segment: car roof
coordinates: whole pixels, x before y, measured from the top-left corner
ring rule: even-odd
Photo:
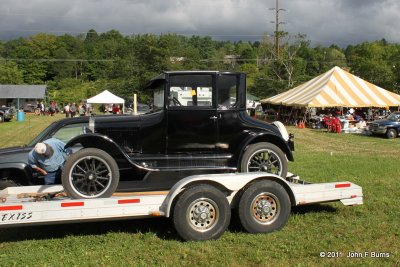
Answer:
[[[208,70],[183,70],[179,71],[164,71],[160,74],[152,78],[145,87],[145,89],[147,88],[151,88],[156,84],[157,84],[166,79],[166,76],[171,74],[175,75],[176,74],[219,74],[217,73],[224,74],[242,74],[244,73],[240,72],[222,71]]]

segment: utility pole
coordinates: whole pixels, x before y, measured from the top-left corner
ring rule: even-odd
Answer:
[[[271,21],[271,23],[275,23],[275,43],[276,57],[278,61],[279,59],[279,55],[280,51],[279,50],[279,46],[280,42],[279,41],[280,37],[279,26],[281,24],[285,24],[284,22],[280,22],[279,19],[279,15],[280,11],[287,11],[284,9],[279,8],[279,0],[276,0],[276,4],[275,8],[270,8],[270,10],[275,10],[275,21]]]

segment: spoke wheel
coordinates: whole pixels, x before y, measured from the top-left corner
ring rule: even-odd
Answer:
[[[282,167],[282,163],[281,163],[278,155],[272,151],[268,149],[262,149],[253,153],[250,157],[247,164],[247,171],[250,172],[261,171],[279,175],[281,174]]]
[[[274,174],[285,178],[287,174],[287,160],[285,154],[276,146],[272,144],[268,143],[256,143],[258,144],[253,144],[248,147],[243,155],[241,163],[241,168],[242,172],[266,172]]]
[[[114,192],[119,181],[119,174],[118,167],[114,159],[104,151],[97,149],[83,149],[72,155],[67,161],[64,167],[62,178],[63,185],[69,195],[74,198],[88,198],[109,197]]]

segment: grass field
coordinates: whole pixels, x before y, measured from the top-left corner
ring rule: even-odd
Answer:
[[[383,138],[344,134],[330,134],[316,130],[288,127],[289,131],[295,134],[295,162],[290,163],[288,170],[311,182],[351,181],[363,187],[364,206],[346,207],[338,203],[331,203],[298,207],[293,208],[288,224],[280,231],[270,234],[251,235],[244,232],[234,222],[226,233],[218,241],[196,242],[183,242],[179,239],[169,219],[154,219],[107,222],[0,229],[0,266],[177,266],[375,266],[400,266],[400,206],[399,202],[400,182],[400,139],[388,140]],[[51,121],[62,117],[26,117],[25,122],[0,123],[1,134],[0,147],[4,147],[26,143]],[[369,257],[351,258],[346,257],[349,252],[369,253]],[[320,252],[335,252],[344,254],[334,258],[320,257]],[[374,253],[387,253],[384,258],[370,257]]]

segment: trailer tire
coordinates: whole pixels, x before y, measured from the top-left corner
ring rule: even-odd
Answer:
[[[250,144],[246,149],[243,155],[241,162],[241,172],[247,172],[262,171],[274,174],[286,178],[287,173],[288,169],[288,163],[287,159],[285,155],[280,148],[273,144],[265,142]]]
[[[111,196],[115,191],[119,182],[119,169],[117,164],[113,158],[106,152],[102,150],[94,148],[87,148],[78,151],[70,156],[65,163],[61,178],[64,189],[70,197],[75,199],[80,198],[106,198]]]
[[[200,241],[219,238],[224,232],[230,223],[231,211],[229,203],[223,193],[215,187],[209,185],[201,184],[190,188],[184,191],[175,204],[173,212],[173,220],[175,228],[179,235],[186,241]]]
[[[250,233],[269,233],[281,229],[287,222],[290,214],[291,206],[290,200],[287,192],[279,183],[269,180],[262,180],[264,181],[259,181],[253,184],[245,190],[240,199],[238,209],[238,213],[241,224],[246,231]]]

